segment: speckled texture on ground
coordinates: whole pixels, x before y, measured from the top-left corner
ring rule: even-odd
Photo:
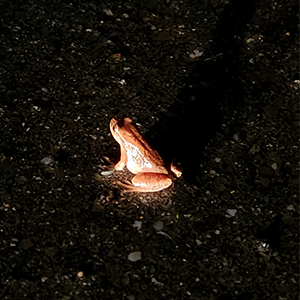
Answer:
[[[219,0],[205,1],[113,1],[103,4],[97,1],[33,1],[1,1],[0,6],[0,146],[1,171],[0,180],[0,233],[1,299],[126,299],[130,300],[157,299],[279,299],[284,300],[297,299],[299,279],[298,227],[299,221],[298,184],[298,99],[299,87],[297,2]],[[98,167],[106,156],[117,162],[120,150],[107,129],[110,120],[114,115],[131,117],[145,136],[167,160],[174,159],[182,165],[184,176],[169,189],[155,194],[122,194],[113,183],[116,178],[129,178],[126,172],[100,177]],[[128,260],[128,254],[141,251],[141,259],[135,262]]]

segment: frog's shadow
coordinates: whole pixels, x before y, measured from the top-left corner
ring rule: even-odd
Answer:
[[[239,60],[244,58],[241,55],[241,44],[237,37],[243,36],[244,31],[247,29],[247,25],[253,16],[255,9],[255,1],[243,1],[233,0],[224,10],[220,17],[210,56],[206,58],[202,57],[197,61],[190,63],[191,73],[190,77],[186,80],[185,86],[175,100],[173,106],[169,108],[168,113],[162,116],[160,121],[152,128],[150,133],[153,138],[148,139],[165,159],[173,158],[182,164],[183,172],[185,179],[197,185],[201,184],[200,179],[200,166],[202,159],[202,155],[205,145],[213,138],[214,134],[220,127],[222,123],[222,116],[220,105],[222,102],[222,107],[235,107],[243,104],[243,86],[240,84],[242,80],[237,80],[241,73]]]
[[[194,184],[199,185],[200,183],[199,166],[202,160],[202,154],[205,146],[219,128],[222,122],[222,116],[219,104],[220,100],[224,96],[221,88],[216,89],[215,85],[221,84],[217,82],[210,83],[201,79],[198,73],[186,86],[179,95],[178,100],[169,110],[167,114],[162,117],[161,121],[156,123],[150,130],[149,137],[146,137],[150,142],[158,151],[164,160],[168,161],[173,159],[182,165],[183,175],[186,180]],[[206,64],[209,71],[211,63]],[[200,68],[203,72],[204,64]],[[201,66],[198,63],[196,67]],[[209,73],[205,72],[206,76]]]

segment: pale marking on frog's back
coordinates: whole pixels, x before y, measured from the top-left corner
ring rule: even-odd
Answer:
[[[115,130],[117,132],[124,143],[125,147],[125,149],[130,149],[126,151],[127,159],[127,166],[128,170],[135,169],[137,165],[142,169],[145,168],[150,169],[154,168],[154,165],[140,152],[138,147],[133,145],[132,143],[128,143],[125,138],[121,135],[118,129],[117,127]]]

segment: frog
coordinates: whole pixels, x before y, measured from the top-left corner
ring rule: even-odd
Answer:
[[[123,192],[157,192],[165,189],[171,186],[173,182],[174,175],[178,178],[183,174],[180,168],[176,163],[166,164],[157,151],[147,143],[134,125],[132,119],[128,118],[119,118],[115,117],[111,119],[109,126],[112,136],[117,141],[120,146],[120,160],[115,164],[114,169],[121,172],[126,166],[128,170],[135,175],[131,181],[123,182],[118,180],[117,184],[121,185],[124,189]]]

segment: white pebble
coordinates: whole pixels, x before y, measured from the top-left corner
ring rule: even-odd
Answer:
[[[278,166],[276,162],[272,164],[271,166],[275,171],[278,167]]]
[[[228,209],[227,212],[230,216],[235,216],[235,215],[237,211],[236,209]]]
[[[141,252],[139,251],[135,251],[137,252],[133,252],[128,255],[128,260],[133,262],[137,261],[141,259]]]

